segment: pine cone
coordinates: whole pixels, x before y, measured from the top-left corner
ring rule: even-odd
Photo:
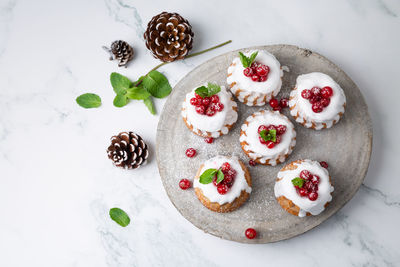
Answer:
[[[124,66],[126,67],[127,63],[133,58],[134,52],[133,48],[126,42],[121,40],[116,40],[118,41],[114,41],[111,45],[111,49],[107,47],[103,46],[104,49],[110,53],[110,60],[114,60],[115,59],[119,60],[119,64],[118,65],[119,67]]]
[[[169,62],[184,58],[192,48],[193,38],[194,34],[189,22],[178,14],[174,13],[162,12],[161,14],[154,16],[148,24],[146,32],[144,34],[144,38],[146,43],[146,47],[152,52],[153,56],[164,62]]]
[[[125,168],[130,169],[135,169],[145,164],[149,154],[147,145],[140,136],[132,132],[122,132],[115,136],[111,137],[111,144],[107,150],[108,157],[113,161],[116,166]]]

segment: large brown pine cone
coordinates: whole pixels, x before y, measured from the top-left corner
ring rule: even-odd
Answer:
[[[194,33],[192,32],[192,28],[189,22],[178,14],[174,13],[162,12],[161,14],[154,16],[148,24],[147,29],[144,35],[146,46],[152,53],[154,57],[158,58],[164,62],[169,62],[184,58],[192,48],[193,39]]]
[[[132,132],[121,132],[119,135],[111,137],[111,144],[107,150],[108,157],[113,161],[116,166],[125,168],[130,169],[135,169],[146,163],[149,154],[147,145],[140,136]]]

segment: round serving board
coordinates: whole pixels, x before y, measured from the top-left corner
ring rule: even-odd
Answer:
[[[213,144],[206,144],[203,139],[188,130],[181,117],[181,105],[187,92],[207,82],[214,82],[227,87],[226,81],[227,69],[233,58],[238,56],[238,50],[226,53],[210,60],[199,66],[184,77],[175,87],[165,105],[159,121],[157,132],[157,162],[164,187],[172,203],[185,218],[203,231],[225,239],[246,243],[267,243],[287,239],[303,233],[320,224],[336,212],[352,198],[362,183],[368,168],[372,145],[372,127],[367,105],[358,87],[340,68],[319,54],[290,45],[271,45],[246,48],[239,51],[256,50],[266,50],[275,55],[282,65],[290,69],[284,72],[282,89],[277,98],[288,97],[298,75],[316,71],[326,73],[339,83],[344,90],[347,98],[347,106],[344,115],[338,124],[329,129],[318,131],[307,129],[296,123],[290,115],[288,108],[282,112],[294,123],[297,133],[297,144],[286,162],[275,167],[258,165],[254,168],[248,165],[248,159],[241,149],[239,141],[240,128],[245,119],[254,112],[263,109],[270,109],[269,105],[261,107],[250,107],[238,102],[239,119],[228,135],[216,139]],[[249,168],[253,180],[252,192],[248,201],[237,210],[230,213],[221,214],[213,212],[204,207],[197,198],[193,189],[181,190],[178,185],[181,178],[193,179],[199,166],[206,160],[219,154],[238,156]],[[285,164],[298,159],[311,159],[319,161],[323,160],[329,162],[329,170],[334,187],[333,200],[320,215],[301,218],[292,215],[283,210],[274,197],[274,184],[277,173]],[[250,227],[255,228],[258,233],[257,239],[249,240],[244,235],[245,229]],[[198,154],[193,158],[186,157],[185,150],[190,147],[196,148]]]

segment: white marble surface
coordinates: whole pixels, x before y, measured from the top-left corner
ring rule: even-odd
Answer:
[[[399,158],[399,91],[400,2],[396,0],[280,1],[253,0],[251,4],[229,1],[144,1],[122,0],[88,1],[58,1],[0,0],[0,205],[1,209],[0,230],[1,266],[278,266],[399,266],[400,177],[396,168]],[[374,126],[374,149],[368,174],[363,185],[353,199],[333,217],[312,231],[291,240],[266,245],[246,245],[223,240],[203,233],[181,217],[168,199],[159,178],[154,153],[149,164],[137,171],[126,171],[113,167],[105,152],[110,136],[124,130],[133,130],[141,134],[154,149],[158,116],[151,116],[141,103],[132,103],[120,110],[112,106],[113,92],[109,83],[109,74],[113,71],[121,72],[134,79],[158,63],[144,46],[142,35],[149,18],[164,10],[179,12],[190,21],[195,31],[194,52],[232,38],[233,43],[220,49],[189,60],[168,65],[161,69],[173,85],[197,65],[223,52],[247,46],[282,43],[293,44],[321,53],[335,62],[351,76],[361,89],[369,106]],[[119,69],[115,62],[109,62],[101,46],[121,38],[134,45],[137,55],[128,69]],[[95,92],[102,96],[103,104],[99,109],[85,110],[75,105],[76,96],[85,92]],[[108,218],[108,209],[114,206],[122,207],[131,215],[132,223],[123,229]],[[159,113],[166,100],[158,100],[156,104]]]

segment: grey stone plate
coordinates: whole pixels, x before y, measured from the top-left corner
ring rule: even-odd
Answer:
[[[178,185],[181,178],[192,179],[202,162],[218,154],[238,156],[244,163],[248,164],[248,159],[241,149],[239,142],[240,126],[249,115],[258,110],[270,107],[249,107],[238,102],[239,116],[237,123],[228,135],[219,138],[212,144],[205,143],[203,139],[189,131],[183,121],[180,113],[181,105],[186,93],[205,82],[213,81],[226,86],[227,69],[233,58],[237,56],[239,49],[216,57],[199,66],[188,74],[175,86],[164,107],[157,129],[157,162],[164,187],[172,203],[185,218],[203,231],[225,239],[246,243],[267,243],[287,239],[303,233],[320,224],[336,212],[352,198],[362,183],[368,168],[372,145],[372,128],[368,108],[360,91],[354,82],[337,66],[319,54],[290,45],[272,45],[246,48],[241,50],[255,49],[259,50],[264,49],[274,54],[283,66],[287,66],[291,71],[284,73],[282,90],[277,97],[287,97],[298,75],[315,71],[326,73],[339,83],[344,90],[347,98],[347,107],[344,115],[339,123],[330,129],[319,131],[304,128],[293,120],[286,108],[283,113],[291,119],[297,130],[297,144],[292,153],[285,163],[274,167],[264,166],[249,167],[253,183],[253,190],[249,199],[244,205],[234,212],[223,214],[213,212],[204,207],[197,198],[193,189],[181,190]],[[283,210],[275,199],[273,189],[277,172],[287,163],[298,159],[311,159],[319,161],[326,160],[329,164],[329,169],[335,189],[332,202],[320,215],[301,218],[292,215]],[[253,240],[245,239],[244,232],[249,226],[257,229],[258,237]],[[185,150],[190,147],[196,148],[198,155],[192,159],[185,157]]]

